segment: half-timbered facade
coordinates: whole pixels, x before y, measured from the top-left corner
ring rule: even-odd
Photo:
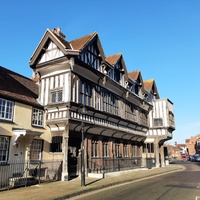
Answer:
[[[144,154],[147,154],[148,157],[154,157],[156,162],[156,166],[164,166],[167,162],[168,164],[168,155],[166,151],[166,148],[163,147],[164,142],[173,138],[172,132],[176,129],[175,128],[174,111],[173,104],[170,100],[166,98],[162,99],[160,98],[154,78],[149,80],[145,80],[144,82],[144,86],[146,90],[149,94],[148,95],[147,101],[152,103],[153,107],[153,108],[149,113],[149,129],[147,133],[147,138],[145,141],[143,151]],[[149,153],[149,148],[146,146],[150,144],[153,144],[154,154]]]
[[[123,165],[124,169],[131,169],[138,165],[141,167],[145,165],[144,160],[142,160],[144,142],[151,133],[150,115],[154,106],[153,99],[148,95],[151,95],[151,90],[146,90],[140,71],[133,77],[127,73],[125,62],[121,53],[106,57],[104,53],[97,31],[93,33],[72,41],[68,42],[59,28],[53,30],[47,29],[30,60],[30,66],[34,72],[34,78],[38,80],[39,90],[39,96],[38,100],[44,108],[46,115],[45,125],[50,129],[50,134],[48,138],[49,146],[49,156],[62,158],[63,162],[62,171],[62,180],[68,180],[70,176],[78,174],[80,167],[80,156],[84,154],[85,169],[87,174],[94,171],[113,171],[120,170],[119,166]],[[83,151],[81,155],[81,148]]]

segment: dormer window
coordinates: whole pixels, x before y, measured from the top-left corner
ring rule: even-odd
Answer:
[[[100,55],[98,50],[97,45],[93,44],[89,46],[88,46],[87,50],[81,54],[81,60],[84,62],[97,70],[100,70],[101,59],[99,55]]]

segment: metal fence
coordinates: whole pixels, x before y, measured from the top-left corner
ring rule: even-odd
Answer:
[[[42,182],[46,182],[61,180],[62,165],[62,161],[60,160],[55,160],[51,161],[39,161],[35,162],[25,161],[11,161],[3,163],[0,163],[0,190],[10,189],[13,188],[22,186],[26,186],[35,184],[39,184]]]
[[[94,158],[88,161],[88,172],[91,173],[106,173],[111,172],[128,170],[133,169],[144,167],[143,165],[143,161],[141,157],[135,157],[133,158]]]

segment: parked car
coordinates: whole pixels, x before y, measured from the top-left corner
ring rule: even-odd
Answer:
[[[192,154],[191,161],[196,162],[200,162],[200,155],[198,154],[194,154],[193,156]]]

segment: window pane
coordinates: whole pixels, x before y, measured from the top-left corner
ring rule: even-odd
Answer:
[[[42,145],[42,143],[43,145],[42,140],[34,140],[31,142],[30,153],[30,160],[32,160],[32,161],[41,159]]]
[[[54,103],[56,102],[56,92],[52,92],[51,95],[51,102]]]
[[[8,120],[12,120],[13,116],[13,111],[14,103],[10,101],[2,99],[0,99],[0,118],[3,119]]]
[[[8,159],[9,142],[10,138],[5,136],[0,136],[0,161],[7,161]]]
[[[43,126],[44,111],[42,110],[40,110],[35,108],[33,109],[32,120],[32,125],[39,126]]]

